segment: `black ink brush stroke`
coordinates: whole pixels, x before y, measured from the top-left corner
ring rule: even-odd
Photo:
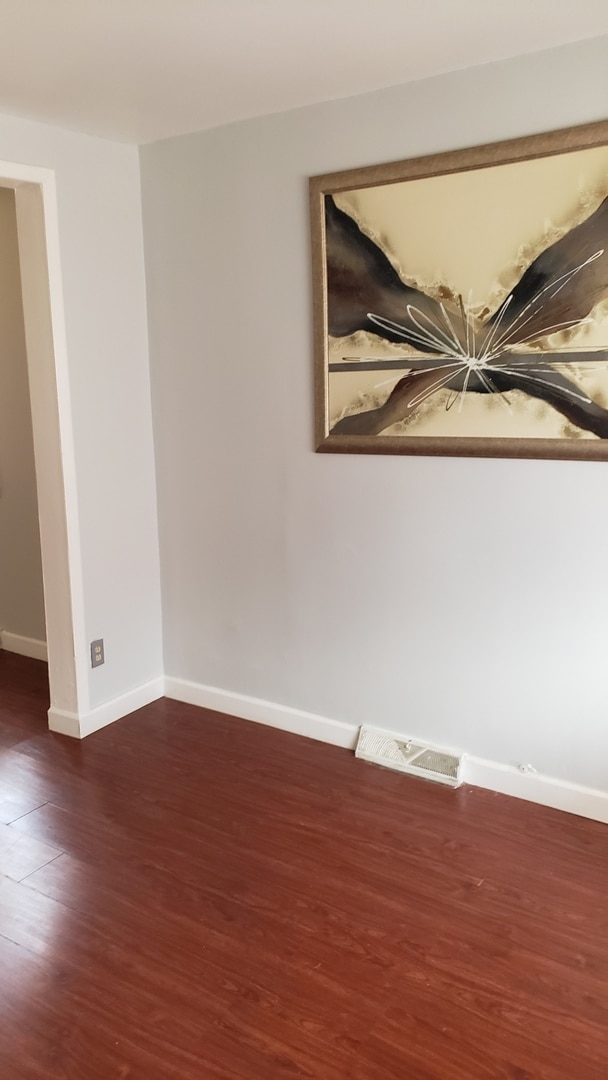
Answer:
[[[416,328],[406,309],[411,305],[435,322],[441,319],[441,305],[421,291],[404,283],[382,250],[365,234],[348,214],[338,208],[332,196],[328,195],[325,200],[326,220],[326,254],[328,309],[328,331],[331,336],[344,337],[361,330],[373,333],[387,340],[402,343],[406,340],[403,333],[393,333],[388,329],[381,331],[368,317],[370,312],[378,313],[384,318],[397,321],[416,334]],[[416,340],[416,347],[426,352],[431,350]]]
[[[509,295],[509,304],[501,321],[500,332],[510,330],[510,342],[515,346],[524,338],[531,341],[549,332],[551,327],[561,324],[579,322],[586,318],[597,304],[608,297],[608,199],[605,199],[594,213],[547,248],[531,263]],[[499,315],[500,307],[485,325],[491,327]],[[587,262],[583,271],[575,271]]]

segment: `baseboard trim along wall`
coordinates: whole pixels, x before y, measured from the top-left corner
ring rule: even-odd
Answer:
[[[4,650],[22,655],[29,658],[46,661],[48,658],[46,642],[3,630],[0,633],[0,647]]]
[[[164,696],[164,677],[159,677],[103,704],[84,714],[79,715],[51,707],[48,711],[49,729],[57,733],[81,739]]]
[[[354,749],[359,731],[358,725],[347,723],[254,697],[166,675],[138,687],[80,716],[53,708],[49,709],[49,726],[52,731],[77,738],[83,738],[163,696],[185,703],[269,726],[350,750]],[[602,822],[608,823],[608,793],[574,784],[564,780],[520,769],[516,766],[484,759],[464,753],[461,768],[462,782]],[[424,741],[418,731],[410,737]],[[404,738],[406,733],[395,733],[397,738]]]
[[[354,749],[360,727],[253,697],[223,690],[219,688],[167,676],[165,680],[165,694],[169,698],[278,728],[348,749]],[[608,823],[608,793],[576,785],[563,780],[531,772],[521,771],[517,767],[472,756],[464,753],[461,773],[463,782],[588,818]],[[418,730],[411,736],[417,741],[425,742]],[[403,738],[405,733],[395,733],[397,738]]]
[[[253,697],[223,690],[219,688],[166,676],[165,681],[165,695],[172,699],[263,724],[345,748],[354,749],[359,730],[357,725],[346,723]]]
[[[504,764],[483,759],[468,755],[464,755],[462,774],[464,782],[515,797],[602,822],[608,823],[608,792],[577,785],[568,781],[532,772],[522,772],[517,766]]]

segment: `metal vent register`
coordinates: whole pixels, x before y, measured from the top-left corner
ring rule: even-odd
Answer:
[[[413,742],[372,727],[363,726],[360,730],[355,755],[363,760],[453,786],[457,786],[460,781],[460,772],[461,758],[449,752]]]

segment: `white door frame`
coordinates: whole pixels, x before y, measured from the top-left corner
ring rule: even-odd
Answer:
[[[79,732],[79,719],[89,711],[88,669],[86,660],[84,603],[72,415],[63,300],[55,174],[51,169],[0,161],[0,185],[15,190],[18,237],[38,500],[51,701],[49,726]]]

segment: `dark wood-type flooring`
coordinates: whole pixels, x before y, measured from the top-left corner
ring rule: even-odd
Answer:
[[[0,1077],[4,1080],[165,1080],[591,1080],[608,1079],[608,829],[603,825],[469,787],[453,791],[361,763],[349,752],[170,701],[160,701],[79,743],[46,731],[46,668],[38,662],[0,652]]]

